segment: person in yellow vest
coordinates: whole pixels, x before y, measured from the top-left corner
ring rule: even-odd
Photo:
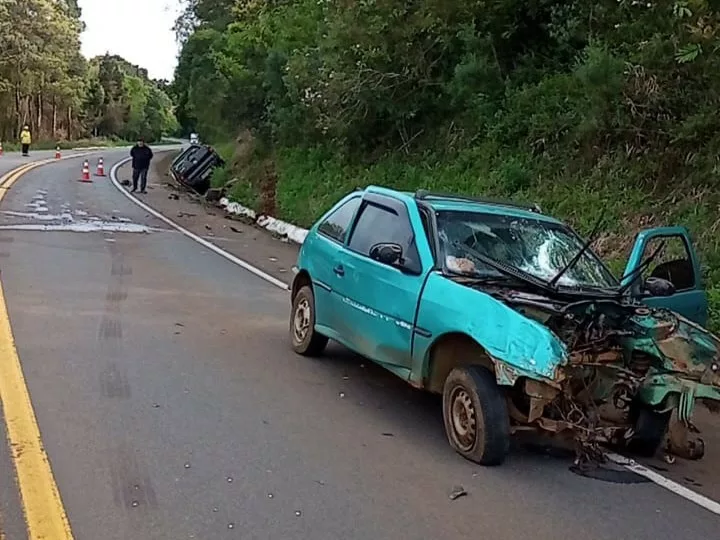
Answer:
[[[29,156],[29,148],[32,142],[32,138],[31,133],[29,128],[26,124],[22,129],[20,136],[20,140],[22,147],[22,156]]]

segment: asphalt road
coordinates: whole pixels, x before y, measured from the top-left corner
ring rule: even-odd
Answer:
[[[0,265],[5,296],[17,348],[43,440],[75,538],[91,540],[164,539],[426,539],[431,538],[653,540],[718,537],[719,517],[651,483],[615,484],[580,477],[568,471],[568,459],[545,457],[518,447],[502,468],[483,468],[462,460],[449,449],[444,437],[439,402],[412,389],[336,346],[321,361],[295,357],[287,343],[289,295],[157,222],[123,196],[104,178],[87,185],[78,182],[80,160],[72,159],[35,169],[16,182],[0,205]],[[23,538],[23,520],[7,448],[0,444],[0,522],[8,539]],[[150,232],[111,232],[99,230],[136,225],[148,225]],[[463,486],[469,495],[453,501],[447,497],[455,485]],[[40,230],[50,223],[94,232]],[[127,151],[104,152],[107,168]],[[0,160],[0,174],[11,159]]]

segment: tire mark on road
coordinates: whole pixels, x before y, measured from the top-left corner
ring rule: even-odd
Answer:
[[[153,483],[146,469],[137,459],[135,450],[125,443],[111,452],[110,474],[112,483],[114,500],[117,505],[128,509],[145,508],[154,509],[158,507],[157,498]]]
[[[133,272],[132,267],[125,259],[122,240],[118,241],[107,243],[107,248],[111,258],[110,273],[105,299],[105,309],[100,322],[99,338],[103,369],[100,375],[101,391],[104,396],[112,399],[129,400],[132,393],[126,366],[127,360],[124,351],[122,318],[123,314],[123,303],[129,298],[129,279]],[[124,429],[122,425],[124,420],[122,409],[119,409],[118,419],[121,425],[120,429],[113,430],[112,437],[119,439],[116,447],[108,453],[108,465],[111,481],[111,488],[115,504],[129,511],[138,512],[156,509],[158,505],[156,493],[149,471],[139,458],[140,454],[131,439],[125,439],[125,435],[132,432],[132,428]]]
[[[114,398],[127,399],[131,396],[129,381],[126,373],[120,369],[116,362],[111,361],[107,367],[102,372],[100,376],[102,392],[107,398]]]

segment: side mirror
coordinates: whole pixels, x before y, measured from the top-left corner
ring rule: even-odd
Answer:
[[[655,277],[648,277],[644,284],[644,289],[647,294],[654,297],[665,297],[672,296],[676,291],[674,284],[667,280]]]
[[[380,243],[372,246],[369,253],[371,259],[387,265],[397,265],[403,263],[403,251],[401,245],[390,243]]]

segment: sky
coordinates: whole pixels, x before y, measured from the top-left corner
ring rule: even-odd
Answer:
[[[109,52],[121,56],[131,63],[147,69],[150,77],[157,79],[172,79],[177,60],[178,48],[172,28],[181,4],[181,0],[79,0],[86,29],[82,36],[82,53],[89,58]]]

